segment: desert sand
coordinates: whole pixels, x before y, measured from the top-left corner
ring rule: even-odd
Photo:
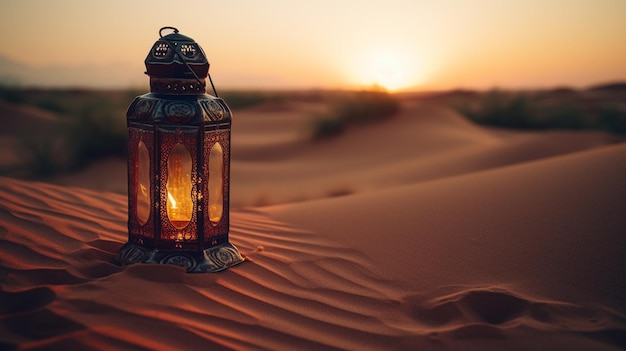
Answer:
[[[626,349],[626,144],[604,133],[560,131],[516,132],[479,127],[444,106],[406,99],[401,114],[385,122],[357,128],[329,141],[309,142],[303,136],[309,114],[324,107],[314,103],[274,103],[236,112],[233,124],[231,241],[247,258],[246,262],[217,274],[188,274],[180,267],[139,264],[121,267],[113,263],[114,256],[126,241],[127,197],[121,194],[74,187],[77,177],[62,186],[0,177],[0,349],[30,349],[287,350],[615,350]]]

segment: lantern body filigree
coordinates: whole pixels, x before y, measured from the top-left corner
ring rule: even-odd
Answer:
[[[190,272],[210,272],[219,271],[244,261],[236,247],[229,242],[230,143],[232,114],[224,100],[206,93],[206,81],[209,65],[201,48],[190,38],[176,32],[165,36],[155,43],[145,61],[152,92],[136,97],[129,107],[127,114],[128,138],[128,225],[129,235],[128,242],[120,250],[116,259],[121,265],[139,262],[173,264],[185,267]]]

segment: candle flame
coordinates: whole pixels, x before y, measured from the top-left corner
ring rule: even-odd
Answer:
[[[167,214],[170,221],[176,229],[183,229],[188,225],[192,218],[194,206],[192,195],[193,186],[191,178],[192,168],[192,161],[191,156],[185,146],[179,143],[172,149],[168,158],[167,170],[168,170],[166,187],[167,197]]]
[[[148,191],[147,187],[143,184],[139,184],[141,193],[143,196],[147,196],[148,192]]]
[[[168,190],[168,198],[170,202],[171,206],[172,209],[176,209],[177,207],[176,201],[170,192]]]

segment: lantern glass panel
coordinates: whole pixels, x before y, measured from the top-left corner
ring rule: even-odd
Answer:
[[[148,150],[143,141],[139,141],[137,149],[137,186],[135,187],[136,191],[136,214],[139,222],[142,226],[147,223],[150,213],[151,203],[150,190],[151,186],[150,181],[150,159]]]
[[[223,154],[223,150],[219,142],[216,142],[211,149],[209,156],[209,178],[208,185],[209,205],[208,214],[211,224],[216,225],[220,222],[223,212],[223,165],[224,159]]]
[[[179,229],[185,228],[191,220],[193,208],[192,191],[192,181],[191,177],[192,161],[190,153],[184,145],[178,143],[172,149],[168,158],[168,174],[166,186],[167,192],[167,212],[169,219],[173,226]]]

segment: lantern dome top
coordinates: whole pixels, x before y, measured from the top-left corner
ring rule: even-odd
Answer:
[[[146,74],[153,78],[176,79],[193,79],[203,83],[208,74],[209,68],[209,63],[205,54],[201,47],[190,37],[180,34],[177,28],[171,27],[162,27],[159,32],[160,37],[153,45],[145,60],[146,70]],[[173,30],[173,32],[164,36],[162,34],[165,29]]]

